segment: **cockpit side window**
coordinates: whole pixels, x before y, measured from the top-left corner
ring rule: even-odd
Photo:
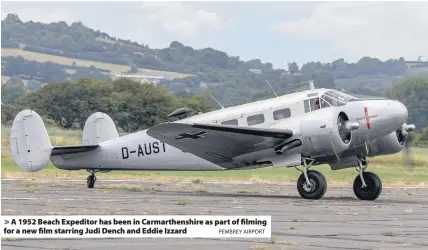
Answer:
[[[328,91],[321,96],[321,100],[333,106],[340,106],[344,105],[348,102],[352,100],[356,100],[357,98],[347,94],[337,91]]]
[[[338,101],[338,100],[326,94],[321,97],[324,101],[324,102],[328,103],[332,106],[340,106],[345,104]]]
[[[352,96],[335,90],[331,90],[326,92],[319,97],[313,97],[315,98],[305,100],[304,103],[305,113],[314,111],[323,108],[325,108],[333,106],[342,106],[349,102],[349,101],[358,100],[358,98]],[[317,95],[319,93],[312,93],[311,96]]]
[[[317,110],[321,108],[320,98],[316,97],[317,98],[308,99],[310,100],[305,100],[304,103],[305,113],[311,112]]]
[[[311,105],[311,109],[312,111],[317,110],[321,108],[319,98],[314,98],[310,100]]]
[[[321,102],[321,108],[324,108],[332,106],[331,104],[322,98],[320,98]]]

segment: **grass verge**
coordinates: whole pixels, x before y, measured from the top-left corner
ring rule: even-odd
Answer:
[[[210,171],[114,171],[107,173],[97,173],[98,179],[116,179],[151,180],[160,182],[165,181],[193,181],[196,179],[201,182],[208,181],[247,181],[263,183],[280,183],[295,182],[301,173],[293,168],[276,168],[269,167],[260,169],[248,170]],[[377,174],[381,177],[384,184],[389,185],[428,185],[428,166],[414,166],[410,168],[404,167],[396,163],[389,165],[381,165],[372,160],[369,169]],[[73,171],[60,170],[56,168],[50,163],[46,168],[39,172],[31,173],[22,172],[13,162],[10,152],[2,152],[2,159],[1,168],[2,178],[27,178],[36,180],[42,178],[75,179],[80,179],[85,180],[87,176],[87,172],[83,170]],[[328,184],[347,184],[352,183],[357,174],[356,169],[346,169],[333,171],[326,165],[315,167],[326,176]]]

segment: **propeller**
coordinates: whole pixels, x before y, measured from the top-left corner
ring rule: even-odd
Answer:
[[[341,112],[338,117],[337,121],[338,131],[339,129],[339,134],[343,142],[347,144],[348,143],[350,142],[351,138],[351,132],[354,130],[359,129],[359,123],[350,121],[345,113]]]
[[[340,112],[337,119],[337,125],[339,133],[339,134],[343,142],[347,144],[350,143],[352,137],[351,134],[353,130],[359,129],[359,123],[355,122],[351,122],[347,116],[344,112]],[[338,161],[339,163],[340,161],[340,157],[337,152],[333,142],[331,138],[330,141],[332,148]]]
[[[396,130],[397,139],[401,145],[404,145],[404,159],[405,163],[410,170],[413,165],[413,160],[411,156],[411,138],[408,133],[415,130],[415,126],[413,124],[409,125],[405,123],[404,123],[401,128]]]

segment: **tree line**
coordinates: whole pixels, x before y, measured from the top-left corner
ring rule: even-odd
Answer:
[[[158,88],[151,84],[141,84],[125,78],[118,79],[114,81],[104,81],[86,78],[83,78],[77,81],[70,81],[54,83],[43,86],[40,90],[27,92],[12,103],[2,105],[2,123],[6,124],[10,124],[13,120],[16,114],[23,109],[28,108],[32,109],[39,113],[45,121],[53,123],[64,128],[72,128],[77,126],[82,129],[87,118],[94,112],[104,112],[110,115],[115,122],[117,127],[126,132],[138,131],[166,121],[168,114],[181,107],[188,107],[194,110],[194,114],[211,110],[212,101],[205,95],[180,98],[170,94],[166,88]],[[13,88],[19,88],[20,85],[18,85]]]
[[[66,81],[44,85],[40,90],[29,90],[19,78],[13,76],[2,88],[2,124],[11,123],[15,115],[24,108],[30,108],[35,110],[44,117],[45,121],[50,121],[65,128],[76,126],[82,128],[87,117],[94,112],[101,111],[110,115],[121,129],[128,132],[140,130],[167,121],[167,115],[176,109],[182,107],[188,107],[194,110],[194,114],[201,112],[206,112],[218,108],[211,98],[205,92],[198,95],[191,95],[185,92],[178,95],[171,94],[165,87],[157,87],[151,84],[141,84],[130,79],[122,78],[112,81],[108,81],[86,78],[74,81]],[[418,133],[413,133],[414,141],[417,145],[427,145],[428,131],[427,125],[428,117],[428,78],[413,78],[402,82],[389,89],[385,97],[401,101],[407,106],[409,114],[408,122],[416,125]]]

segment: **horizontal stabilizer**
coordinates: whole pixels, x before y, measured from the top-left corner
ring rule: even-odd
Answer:
[[[51,156],[56,156],[60,155],[73,154],[85,152],[88,152],[94,150],[100,146],[98,145],[77,145],[75,146],[57,146],[53,147],[51,154]]]

